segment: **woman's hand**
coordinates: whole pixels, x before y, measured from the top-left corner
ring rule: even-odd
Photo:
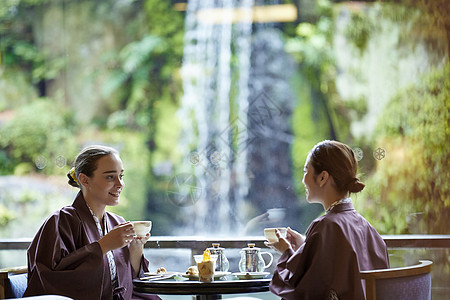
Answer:
[[[278,236],[278,241],[276,242],[271,242],[265,241],[264,244],[268,247],[276,250],[282,253],[283,253],[287,250],[292,248],[291,244],[286,238],[282,237],[278,229],[275,231],[277,238]]]
[[[305,237],[296,231],[291,229],[290,227],[287,228],[286,237],[287,241],[289,241],[290,245],[291,245],[293,250],[296,251],[300,248],[300,246],[304,243]]]
[[[141,265],[141,260],[143,253],[143,248],[145,243],[147,242],[150,237],[150,233],[146,233],[148,234],[144,237],[139,237],[135,236],[132,241],[129,245],[130,257],[131,264],[136,274],[140,274],[139,273]]]
[[[141,253],[145,244],[149,239],[151,235],[149,234],[151,233],[146,233],[148,234],[144,237],[142,237],[134,236],[129,245],[130,252],[137,250],[141,250]]]
[[[118,225],[115,227],[98,241],[102,249],[103,255],[104,255],[109,251],[116,249],[121,248],[129,244],[134,240],[133,237],[135,232],[133,226],[130,222],[126,222]]]

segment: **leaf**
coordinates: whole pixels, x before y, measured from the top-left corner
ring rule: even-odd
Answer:
[[[149,57],[152,52],[157,46],[161,44],[161,39],[157,37],[153,36],[147,36],[138,42],[134,42],[129,44],[123,48],[119,55],[123,62],[122,67],[125,73],[129,74],[133,72],[144,64]]]

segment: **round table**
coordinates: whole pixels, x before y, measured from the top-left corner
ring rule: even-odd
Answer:
[[[142,293],[174,295],[196,295],[196,300],[201,300],[222,299],[222,294],[241,294],[263,292],[269,291],[269,284],[272,279],[267,279],[232,280],[217,280],[210,283],[205,283],[192,280],[164,280],[144,281],[137,279],[133,280],[135,291]]]

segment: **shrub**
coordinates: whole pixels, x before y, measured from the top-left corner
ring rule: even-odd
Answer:
[[[52,102],[46,99],[41,99],[19,109],[16,113],[15,117],[0,128],[0,145],[3,149],[3,156],[7,157],[2,159],[8,162],[9,170],[0,170],[0,173],[12,173],[16,167],[24,163],[35,165],[35,170],[47,174],[61,173],[61,169],[66,165],[64,158],[69,157],[74,157],[73,153],[77,151],[76,144],[72,137],[71,121],[67,116],[64,111]]]
[[[406,233],[449,233],[448,219],[450,218],[450,183],[449,172],[450,150],[448,146],[449,137],[450,85],[450,63],[445,68],[433,72],[416,86],[411,87],[392,99],[380,119],[376,134],[376,144],[381,145],[386,151],[386,158],[378,162],[372,178],[367,183],[370,188],[365,194],[366,199],[362,200],[365,213],[379,230],[385,233],[397,234]]]

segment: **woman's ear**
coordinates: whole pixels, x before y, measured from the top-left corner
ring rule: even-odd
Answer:
[[[329,174],[327,171],[322,171],[320,175],[318,176],[319,180],[319,186],[322,187],[326,184],[328,180],[330,175]]]
[[[87,187],[89,184],[89,177],[83,173],[80,173],[78,177],[79,182],[82,186]]]

